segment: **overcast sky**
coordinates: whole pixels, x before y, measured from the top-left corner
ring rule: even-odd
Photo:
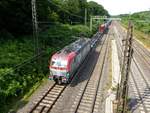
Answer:
[[[150,10],[150,0],[87,0],[90,1],[94,1],[104,6],[105,9],[108,10],[109,14],[114,15],[129,13],[137,12],[141,11]]]

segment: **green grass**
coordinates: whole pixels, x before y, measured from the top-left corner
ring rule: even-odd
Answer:
[[[146,47],[150,49],[150,34],[149,36],[146,34],[138,30],[134,29],[134,32],[133,32],[136,39],[142,42]],[[127,25],[123,23],[122,22],[122,26],[127,29]]]
[[[128,15],[120,15],[121,19],[122,17],[122,23],[124,27],[125,25],[126,29],[128,24],[129,19],[131,20],[134,25],[134,36],[140,41],[148,48],[150,48],[150,20],[149,22],[150,18],[150,12],[148,11],[145,11],[141,12],[135,13],[131,15],[126,14]]]
[[[136,32],[134,34],[136,38],[137,36],[137,39],[143,43],[146,47],[150,49],[150,36],[148,36],[141,32],[137,30],[133,31]]]

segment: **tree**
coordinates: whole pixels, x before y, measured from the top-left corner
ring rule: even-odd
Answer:
[[[85,8],[89,9],[88,10],[88,17],[91,15],[108,15],[108,12],[100,5],[95,2],[88,2],[85,0],[36,0],[37,12],[37,17],[38,21],[43,21],[67,23],[76,22],[82,23],[84,22],[84,18]],[[1,0],[0,3],[0,12],[1,16],[0,21],[0,32],[2,31],[6,31],[6,32],[16,36],[30,34],[32,33],[32,15],[31,4],[31,0]]]
[[[109,16],[108,12],[106,11],[102,5],[98,4],[95,2],[92,1],[88,3],[88,9],[89,15],[98,15],[105,16],[103,15],[108,16]]]
[[[7,31],[12,33],[14,35],[21,34],[23,34],[21,33],[26,34],[31,32],[32,25],[31,22],[32,24],[31,8],[31,4],[30,0],[1,0],[0,3],[0,12],[1,16],[0,23],[0,31],[3,30],[7,30]]]

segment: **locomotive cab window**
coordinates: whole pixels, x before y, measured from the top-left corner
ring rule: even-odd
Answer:
[[[51,62],[51,66],[62,67],[67,67],[67,62],[65,61],[54,61],[52,60]]]
[[[55,61],[51,61],[50,65],[53,66],[55,63]]]

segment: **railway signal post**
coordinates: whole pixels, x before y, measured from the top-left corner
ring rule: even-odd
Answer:
[[[130,20],[129,22],[127,34],[127,38],[123,40],[123,41],[125,45],[124,50],[123,63],[121,73],[121,82],[119,86],[117,98],[118,102],[117,109],[117,113],[126,113],[127,111],[127,105],[128,89],[128,82],[130,70],[131,62],[133,51],[132,45],[133,35],[133,26]]]

